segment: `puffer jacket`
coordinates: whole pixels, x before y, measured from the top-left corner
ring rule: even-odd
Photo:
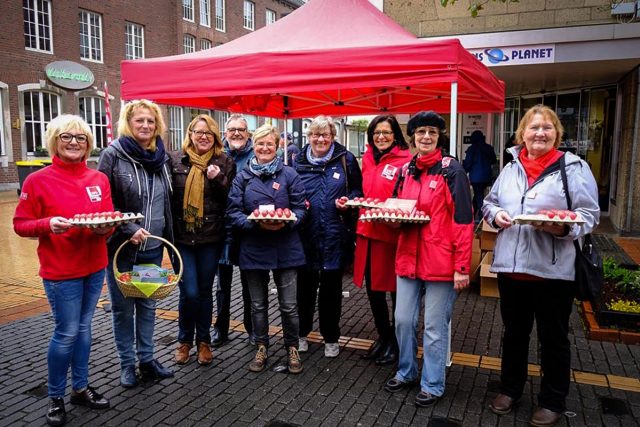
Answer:
[[[172,167],[173,189],[172,205],[175,242],[187,245],[224,242],[226,237],[225,222],[225,214],[228,194],[233,180],[236,174],[235,165],[232,159],[223,153],[216,157],[211,158],[208,165],[217,165],[220,169],[219,174],[212,180],[205,178],[204,193],[204,215],[202,227],[192,232],[186,231],[186,224],[183,218],[183,212],[185,188],[186,183],[191,167],[189,156],[182,151],[170,153]]]
[[[153,196],[150,192],[148,181],[148,174],[142,165],[125,153],[119,141],[115,140],[101,153],[98,164],[98,170],[104,173],[109,179],[114,208],[122,212],[142,213],[146,218],[140,223],[134,222],[122,224],[116,228],[114,234],[108,239],[107,244],[109,256],[112,257],[119,246],[141,228],[149,229],[149,214],[152,210],[151,203]],[[162,171],[154,176],[164,188],[164,204],[165,226],[162,237],[173,243],[173,237],[171,203],[172,186],[170,173],[171,167],[169,156],[167,154]],[[145,251],[145,243],[137,247],[129,244],[122,253],[123,260],[127,256],[131,259],[135,258],[136,249]]]
[[[332,158],[324,165],[313,165],[308,160],[306,146],[294,162],[295,168],[303,182],[307,199],[310,205],[307,219],[302,228],[302,236],[307,262],[307,268],[330,270],[336,270],[344,267],[353,255],[347,252],[353,244],[354,235],[349,230],[347,217],[351,212],[340,213],[335,205],[335,200],[343,196],[351,198],[362,196],[362,176],[360,168],[354,155],[338,142],[333,142],[335,146]],[[343,157],[346,165],[346,172],[343,164]]]
[[[253,173],[248,166],[237,175],[233,182],[227,205],[227,220],[236,233],[236,238],[239,242],[239,255],[238,262],[241,269],[271,270],[297,267],[305,264],[304,252],[299,234],[299,226],[306,216],[304,188],[297,173],[290,167],[282,165],[281,161],[274,174],[258,176]],[[261,205],[272,205],[276,208],[289,208],[297,217],[296,222],[286,224],[284,228],[276,231],[265,230],[246,218]]]
[[[543,278],[573,281],[575,274],[575,249],[573,240],[592,232],[599,222],[600,211],[598,203],[598,193],[597,184],[587,163],[572,153],[565,153],[566,172],[573,211],[579,213],[586,223],[579,225],[571,225],[568,235],[560,237],[536,230],[532,225],[513,225],[506,229],[499,229],[496,243],[491,271],[497,273],[523,273]],[[522,145],[508,149],[515,159],[506,165],[485,198],[482,210],[484,218],[495,227],[494,221],[497,213],[504,209],[512,218],[520,214],[535,214],[543,209],[568,209],[560,170],[562,158],[549,166],[533,184],[529,186],[525,170],[518,158]]]

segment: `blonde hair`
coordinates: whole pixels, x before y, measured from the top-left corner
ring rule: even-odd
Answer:
[[[278,129],[269,124],[265,124],[257,128],[253,133],[253,143],[255,147],[257,141],[270,135],[273,135],[275,140],[276,146],[279,146],[280,140],[280,135]]]
[[[321,133],[321,131],[328,128],[332,136],[332,139],[334,139],[337,133],[335,125],[332,118],[330,116],[320,115],[313,119],[309,126],[307,130],[307,136],[309,136],[313,133]]]
[[[554,142],[554,147],[557,148],[560,146],[564,132],[564,129],[557,115],[550,107],[540,104],[539,104],[532,107],[525,113],[520,122],[515,135],[516,136],[515,143],[519,145],[524,142],[523,136],[526,128],[533,119],[536,114],[542,115],[545,119],[550,121],[553,125],[556,131],[556,139]]]
[[[94,137],[90,127],[81,117],[69,114],[61,114],[48,123],[45,135],[48,153],[52,157],[57,155],[58,141],[58,136],[62,133],[64,133],[74,129],[80,129],[87,137],[86,150],[82,158],[82,161],[86,161],[94,147]]]
[[[200,121],[204,121],[206,123],[208,130],[214,134],[214,143],[212,148],[214,157],[218,157],[222,152],[224,147],[221,139],[219,125],[212,117],[206,114],[200,114],[191,121],[187,129],[187,132],[183,140],[182,149],[185,153],[190,146],[195,149],[195,146],[190,136],[194,126]]]
[[[133,133],[130,126],[129,121],[137,109],[148,109],[155,117],[156,125],[155,130],[148,148],[151,152],[156,150],[156,138],[165,132],[166,128],[161,111],[158,105],[151,101],[144,99],[141,100],[134,100],[127,103],[121,110],[118,122],[118,132],[119,136],[133,137]]]

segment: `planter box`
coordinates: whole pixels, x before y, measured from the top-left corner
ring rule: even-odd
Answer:
[[[616,327],[620,329],[628,329],[634,331],[640,331],[640,314],[601,309],[596,312],[598,321],[601,326]]]

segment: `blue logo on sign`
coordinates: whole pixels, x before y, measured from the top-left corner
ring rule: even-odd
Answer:
[[[502,50],[498,48],[494,48],[490,49],[485,49],[484,52],[487,56],[488,60],[493,64],[497,64],[501,62],[504,62],[509,61],[508,55],[507,57]]]

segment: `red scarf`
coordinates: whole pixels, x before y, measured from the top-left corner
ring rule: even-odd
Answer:
[[[430,153],[418,156],[416,160],[416,168],[421,171],[427,170],[438,162],[442,160],[442,153],[440,149],[436,149]]]
[[[519,158],[525,170],[529,185],[532,185],[545,169],[563,156],[563,152],[553,148],[547,153],[535,159],[528,159],[528,152],[525,145],[520,152]]]

